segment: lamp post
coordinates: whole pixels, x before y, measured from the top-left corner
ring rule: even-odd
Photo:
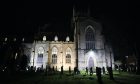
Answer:
[[[63,52],[61,52],[62,56],[62,67],[63,65]]]
[[[126,57],[126,62],[127,70],[128,72],[128,56],[124,56]]]
[[[33,60],[33,66],[34,68],[34,64],[35,54],[35,40],[34,42],[34,49],[33,53],[34,51]]]

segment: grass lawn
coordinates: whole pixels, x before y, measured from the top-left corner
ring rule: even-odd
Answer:
[[[61,76],[62,75],[52,75],[48,76],[43,73],[24,73],[23,75],[23,73],[16,75],[4,75],[2,76],[1,74],[1,79],[0,84],[99,84],[97,80],[97,78],[95,74],[92,76],[86,75],[85,76],[83,71],[81,74],[77,75],[69,75],[66,71],[65,74]],[[114,79],[116,80],[110,80],[108,75],[102,75],[102,78],[103,84],[139,84],[140,80],[140,75],[128,74],[130,73],[124,72],[119,73],[115,71],[114,72]]]

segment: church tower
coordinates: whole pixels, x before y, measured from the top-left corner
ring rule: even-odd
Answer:
[[[90,17],[90,11],[88,6],[86,10],[84,9],[80,9],[80,12],[75,6],[73,9],[73,18],[74,34],[74,38],[76,49],[76,65],[80,71],[81,70],[82,70],[86,68],[86,67],[91,68],[91,66],[94,70],[97,67],[104,67],[111,66],[114,61],[113,62],[114,58],[112,54],[112,56],[108,54],[106,54],[106,50],[107,51],[104,44],[105,44],[105,40],[103,35],[101,34],[102,30],[102,27],[100,23],[96,21],[95,20],[93,17]],[[108,60],[111,63],[107,63]],[[106,57],[110,57],[111,58],[106,58]],[[109,53],[108,51],[107,53]],[[107,55],[109,56],[106,56]]]

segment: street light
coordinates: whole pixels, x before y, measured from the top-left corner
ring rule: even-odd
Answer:
[[[127,65],[128,63],[128,56],[126,56],[125,55],[126,59]]]
[[[128,72],[128,56],[124,56],[126,57],[126,62],[127,70]]]

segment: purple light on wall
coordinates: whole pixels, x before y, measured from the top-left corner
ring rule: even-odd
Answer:
[[[88,63],[88,68],[93,67],[94,67],[94,62],[92,58],[93,57],[90,57]]]

